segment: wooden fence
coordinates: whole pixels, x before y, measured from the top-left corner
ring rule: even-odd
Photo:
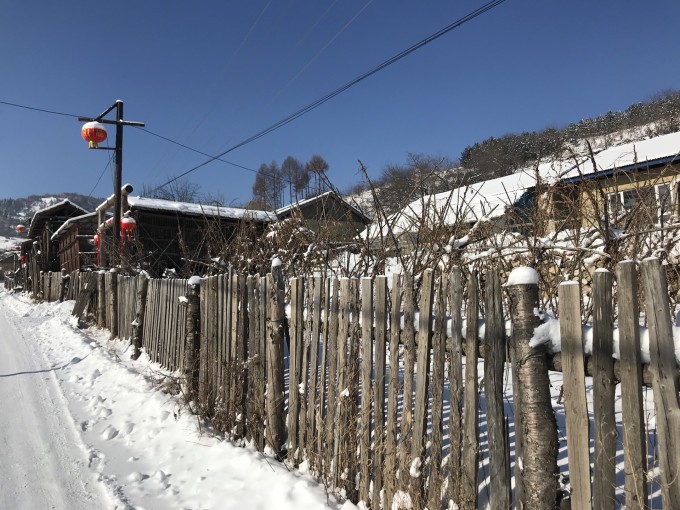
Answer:
[[[593,356],[584,356],[580,285],[567,281],[560,286],[561,354],[551,355],[546,346],[530,343],[537,325],[538,286],[531,284],[512,285],[503,293],[496,271],[480,275],[457,270],[441,276],[428,269],[419,277],[418,294],[410,275],[356,279],[312,277],[283,280],[278,270],[267,276],[226,274],[199,280],[151,280],[142,286],[143,277],[99,276],[105,291],[80,292],[80,302],[90,298],[89,310],[98,310],[98,323],[116,326],[119,338],[138,337],[149,358],[182,375],[199,411],[233,439],[253,441],[260,451],[269,451],[294,466],[302,462],[335,493],[371,508],[445,508],[451,500],[464,510],[483,504],[493,509],[566,507],[589,508],[680,508],[680,409],[678,405],[678,374],[665,274],[658,260],[652,258],[640,264],[649,330],[651,364],[642,367],[640,348],[637,274],[633,262],[619,264],[616,276],[618,313],[612,308],[614,274],[600,270],[593,276]],[[562,405],[550,392],[549,369],[563,369],[563,419],[567,440],[560,445],[554,409]],[[645,384],[652,386],[657,428],[647,428],[642,390]],[[569,495],[558,486],[558,457],[568,457],[560,473],[569,477]],[[620,360],[612,358],[614,315],[618,317]],[[116,295],[117,305],[109,297],[107,307],[96,305],[97,298]],[[512,336],[506,338],[505,319],[512,320]],[[621,400],[622,412],[617,422],[616,399]],[[484,337],[480,339],[478,324],[484,318]],[[622,453],[625,468],[617,467]],[[480,501],[480,482],[485,491]]]

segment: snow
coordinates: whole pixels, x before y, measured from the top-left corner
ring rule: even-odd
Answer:
[[[641,141],[625,144],[602,151],[595,155],[595,164],[598,171],[603,171],[637,164],[644,167],[644,162],[670,158],[677,159],[680,151],[680,132],[676,132]],[[565,179],[573,178],[594,173],[592,162],[588,159],[584,159],[580,165],[574,165],[570,169],[559,177]]]
[[[324,488],[307,474],[289,472],[284,465],[258,452],[250,445],[239,447],[214,435],[170,390],[176,387],[175,374],[168,374],[144,355],[138,361],[131,361],[126,342],[108,342],[108,332],[81,330],[70,315],[74,302],[34,304],[24,295],[10,294],[2,288],[0,297],[0,398],[8,405],[0,417],[0,441],[3,446],[3,462],[0,468],[0,508],[141,509],[212,509],[235,508],[262,509],[304,509],[341,508],[333,497],[328,498]],[[342,508],[349,510],[356,507],[345,502]],[[21,398],[21,406],[11,405]]]
[[[563,160],[545,160],[509,175],[456,188],[452,190],[420,198],[412,202],[403,209],[387,218],[387,224],[375,223],[359,234],[362,239],[376,239],[389,235],[390,228],[396,237],[429,225],[453,225],[459,222],[470,223],[482,220],[487,222],[504,215],[507,207],[512,206],[530,189],[535,186],[537,174],[544,182],[552,185],[564,180],[576,179],[595,173],[588,151],[583,147],[574,147],[576,163],[571,155]],[[645,162],[662,161],[676,161],[680,156],[680,131],[636,142],[624,144],[597,152],[594,157],[597,171],[627,168],[636,164],[643,168]]]
[[[246,219],[254,221],[267,222],[275,221],[276,217],[272,214],[267,212],[240,208],[225,207],[221,207],[190,203],[140,197],[128,196],[128,202],[131,209],[160,210],[164,211],[179,212],[190,215],[241,220]]]
[[[274,256],[272,259],[272,261],[271,265],[272,269],[276,267],[280,267],[282,265],[282,261],[281,260],[278,256]]]
[[[539,276],[536,270],[532,268],[523,266],[521,267],[514,268],[511,272],[505,285],[507,286],[520,285],[537,285],[539,281]]]
[[[194,275],[190,277],[188,281],[188,284],[192,286],[200,285],[201,277],[197,275]]]
[[[529,344],[534,347],[544,344],[548,344],[548,348],[551,353],[561,352],[561,344],[560,323],[558,318],[550,317],[542,324],[535,329]],[[649,328],[643,326],[639,326],[639,330],[641,349],[641,358],[643,363],[650,363],[649,334]],[[582,325],[582,336],[584,351],[585,355],[591,355],[593,342],[593,327],[589,324]],[[672,331],[675,348],[675,353],[676,359],[680,364],[680,327],[677,325],[672,325]],[[615,326],[613,329],[613,357],[620,360],[619,333],[619,328]]]

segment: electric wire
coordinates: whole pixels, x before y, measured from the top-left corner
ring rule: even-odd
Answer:
[[[453,30],[504,3],[507,0],[493,0],[473,11],[390,58],[384,61],[368,71],[358,76],[336,89],[303,107],[284,118],[216,155],[183,172],[152,190],[156,191],[209,164],[227,154],[241,147],[253,142],[290,123],[315,109],[339,95],[355,85],[402,59]]]
[[[258,173],[258,171],[220,158],[225,155],[266,135],[282,127],[317,108],[363,80],[373,75],[446,34],[451,31],[504,3],[507,0],[493,0],[466,15],[379,64],[373,68],[341,86],[275,123],[216,155],[210,155],[181,143],[153,132],[147,129],[139,127],[144,132],[210,158],[205,161],[180,174],[151,190],[155,192],[172,183],[214,161],[220,161],[251,172]],[[0,104],[45,113],[76,118],[84,116],[19,104],[0,100]],[[105,169],[110,166],[111,157]],[[104,173],[102,172],[95,188]]]
[[[2,104],[19,108],[35,111],[57,115],[70,117],[74,117],[78,118],[83,116],[73,114],[44,109],[10,102],[4,101],[0,101],[0,104]]]
[[[113,156],[109,151],[109,154],[108,161],[103,170],[100,174],[95,184],[91,190],[88,195],[88,197],[92,197],[93,194],[95,190],[99,184],[103,176],[109,168],[112,162]]]
[[[285,90],[295,82],[318,58],[326,49],[334,43],[337,39],[373,2],[373,0],[368,0],[368,2],[356,12],[354,16],[330,39],[307,63],[284,85],[274,97],[274,99],[278,98],[283,92]]]

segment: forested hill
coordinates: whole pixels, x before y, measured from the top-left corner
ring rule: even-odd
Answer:
[[[0,236],[13,237],[17,235],[15,229],[16,225],[23,224],[28,229],[31,220],[37,211],[66,199],[83,208],[88,211],[94,211],[97,206],[103,202],[103,198],[92,197],[71,193],[63,193],[55,195],[34,195],[24,198],[16,198],[0,199]]]
[[[634,104],[624,111],[607,113],[571,124],[561,129],[551,128],[540,131],[508,134],[501,137],[492,137],[465,148],[460,157],[460,165],[466,169],[474,169],[486,179],[510,174],[519,169],[527,167],[540,158],[561,158],[564,153],[585,140],[603,139],[605,149],[609,137],[614,145],[674,132],[680,130],[680,91],[671,91],[657,94],[648,101]]]

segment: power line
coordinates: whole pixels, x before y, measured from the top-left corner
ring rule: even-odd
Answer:
[[[367,78],[373,75],[455,29],[505,2],[507,0],[493,0],[468,14],[397,54],[331,92],[325,95],[275,123],[240,142],[215,156],[185,171],[151,191],[160,189],[172,183],[235,150],[269,134],[317,108]]]
[[[171,139],[151,131],[145,128],[138,127],[136,128],[158,138],[164,140],[188,150],[202,155],[227,164],[255,173],[257,173],[257,170],[226,160],[222,159],[218,156],[214,156]]]
[[[82,117],[78,115],[50,110],[34,107],[13,103],[5,101],[0,101],[0,104],[2,104],[19,108],[31,110],[46,113],[63,116],[74,117]]]

